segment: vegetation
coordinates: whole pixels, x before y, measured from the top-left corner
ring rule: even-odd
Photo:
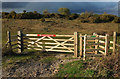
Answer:
[[[70,14],[70,10],[67,8],[59,8],[58,11],[60,14],[65,15],[69,15]]]
[[[120,75],[120,67],[118,65],[119,61],[118,59],[120,55],[120,54],[116,54],[116,55],[103,58],[104,57],[98,58],[93,59],[95,60],[88,59],[85,61],[81,61],[83,60],[76,61],[69,63],[63,65],[63,64],[60,65],[59,72],[54,76],[59,77],[108,77],[106,78],[113,77],[119,77]]]
[[[60,13],[49,13],[47,9],[46,8],[43,12],[43,14],[41,14],[36,11],[32,12],[28,12],[25,10],[23,10],[23,13],[17,13],[14,11],[9,12],[11,13],[7,12],[2,12],[2,18],[5,19],[3,18],[12,19],[35,19],[50,18],[59,18],[71,20],[77,19],[78,20],[82,23],[109,23],[107,22],[111,23],[109,22],[114,23],[120,23],[120,17],[118,17],[114,15],[108,14],[105,12],[103,14],[97,15],[99,14],[95,14],[92,12],[87,12],[87,11],[80,14],[73,13],[72,14],[68,8],[59,8],[58,11]]]

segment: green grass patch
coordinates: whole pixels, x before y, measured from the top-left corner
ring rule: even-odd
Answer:
[[[87,63],[83,62],[85,61],[79,60],[81,61],[76,61],[62,65],[60,65],[60,67],[59,72],[54,76],[59,77],[93,77],[94,75],[95,70],[94,72],[94,70],[86,69]]]

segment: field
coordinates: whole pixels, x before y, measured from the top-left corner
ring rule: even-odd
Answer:
[[[104,34],[107,33],[111,35],[114,31],[118,31],[118,24],[116,23],[90,23],[92,24],[88,23],[80,23],[79,20],[73,20],[59,19],[49,18],[48,20],[47,18],[45,22],[41,22],[38,18],[37,20],[33,19],[32,20],[26,19],[21,20],[17,19],[16,20],[12,19],[3,19],[2,22],[2,33],[3,39],[4,41],[2,42],[6,41],[5,37],[6,35],[6,31],[8,30],[12,32],[14,34],[16,34],[18,30],[22,30],[24,34],[25,33],[44,33],[49,34],[47,33],[52,34],[73,34],[74,32],[78,32],[84,34],[91,34],[95,32],[100,34]]]
[[[98,69],[99,71],[95,68],[98,63],[102,61],[103,63],[103,67],[108,65],[104,62],[108,61],[109,62],[111,61],[109,59],[113,60],[110,57],[105,60],[107,61],[104,61],[103,62],[104,58],[99,59],[95,59],[99,61],[98,62],[96,65],[93,60],[92,62],[89,58],[85,61],[84,62],[78,59],[76,59],[72,58],[71,54],[68,54],[64,53],[60,54],[54,53],[55,52],[49,53],[50,52],[43,53],[39,51],[27,51],[30,53],[22,55],[16,54],[18,55],[12,55],[4,56],[3,59],[3,70],[4,68],[3,74],[4,76],[8,76],[10,77],[15,76],[13,77],[20,76],[32,76],[30,77],[39,76],[44,76],[42,77],[49,76],[54,76],[61,77],[59,76],[66,77],[84,77],[82,76],[91,77],[95,76],[93,77],[103,76],[107,77],[111,75],[117,77],[119,73],[118,74],[114,74],[118,72],[112,72],[112,70],[114,67],[112,69],[108,68],[107,69],[102,71],[101,69]],[[80,23],[79,20],[73,20],[59,19],[51,18],[47,18],[46,17],[45,22],[41,22],[41,20],[39,19],[15,19],[17,20],[11,19],[3,19],[2,22],[2,44],[4,45],[7,40],[6,36],[6,32],[9,30],[13,34],[17,34],[18,29],[23,31],[23,33],[33,33],[52,34],[73,34],[74,32],[78,32],[84,34],[91,34],[94,32],[95,32],[99,34],[103,34],[103,35],[107,33],[111,35],[114,31],[118,31],[118,24],[116,23]],[[46,70],[42,72],[38,71],[40,67]],[[112,64],[117,65],[115,64],[119,62],[116,59],[116,62],[112,62],[108,64]],[[82,69],[84,70],[80,72],[77,70]],[[31,69],[27,71],[25,71],[26,68]],[[61,64],[58,68],[58,65],[62,63],[62,66]],[[55,69],[51,67],[51,64],[54,68],[55,66]],[[69,68],[69,64],[71,67],[73,68]],[[91,66],[92,64],[93,68],[92,70]],[[31,64],[33,63],[37,65],[35,65]],[[23,74],[24,70],[25,72],[25,74]],[[65,62],[68,62],[66,65]],[[87,61],[90,60],[91,62]],[[32,62],[32,63],[29,62],[33,61]],[[26,64],[26,65],[23,64],[27,63]],[[33,69],[31,68],[32,66],[33,68]],[[98,72],[99,72],[100,73],[95,73]],[[46,74],[45,71],[47,72]],[[101,65],[100,67],[102,67]],[[21,72],[20,70],[21,68]],[[77,60],[79,61],[76,61]],[[69,63],[70,62],[72,63]],[[76,68],[77,67],[79,68]],[[11,72],[13,73],[10,73]],[[5,75],[6,74],[8,75]]]

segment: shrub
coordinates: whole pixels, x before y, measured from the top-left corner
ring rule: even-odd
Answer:
[[[107,14],[102,14],[104,15],[100,15],[101,22],[109,22],[113,21],[116,16]]]
[[[92,12],[87,12],[87,10],[84,14],[84,12],[80,14],[80,18],[81,17],[85,19],[90,17],[94,15],[93,14]]]
[[[49,14],[48,10],[46,9],[43,11],[43,15],[48,14]]]
[[[111,22],[116,23],[120,23],[120,18],[119,17],[115,17],[113,21]]]
[[[70,14],[70,10],[67,8],[59,8],[58,11],[60,14],[65,15],[69,15]]]
[[[45,19],[43,18],[40,19],[41,22],[45,22]]]
[[[10,18],[15,19],[16,15],[16,12],[15,11],[11,11],[8,16]]]
[[[80,15],[74,13],[69,16],[69,20],[72,20],[78,18],[79,16]]]

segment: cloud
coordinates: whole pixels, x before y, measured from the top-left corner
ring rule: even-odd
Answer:
[[[2,2],[119,2],[119,0],[2,0]]]

